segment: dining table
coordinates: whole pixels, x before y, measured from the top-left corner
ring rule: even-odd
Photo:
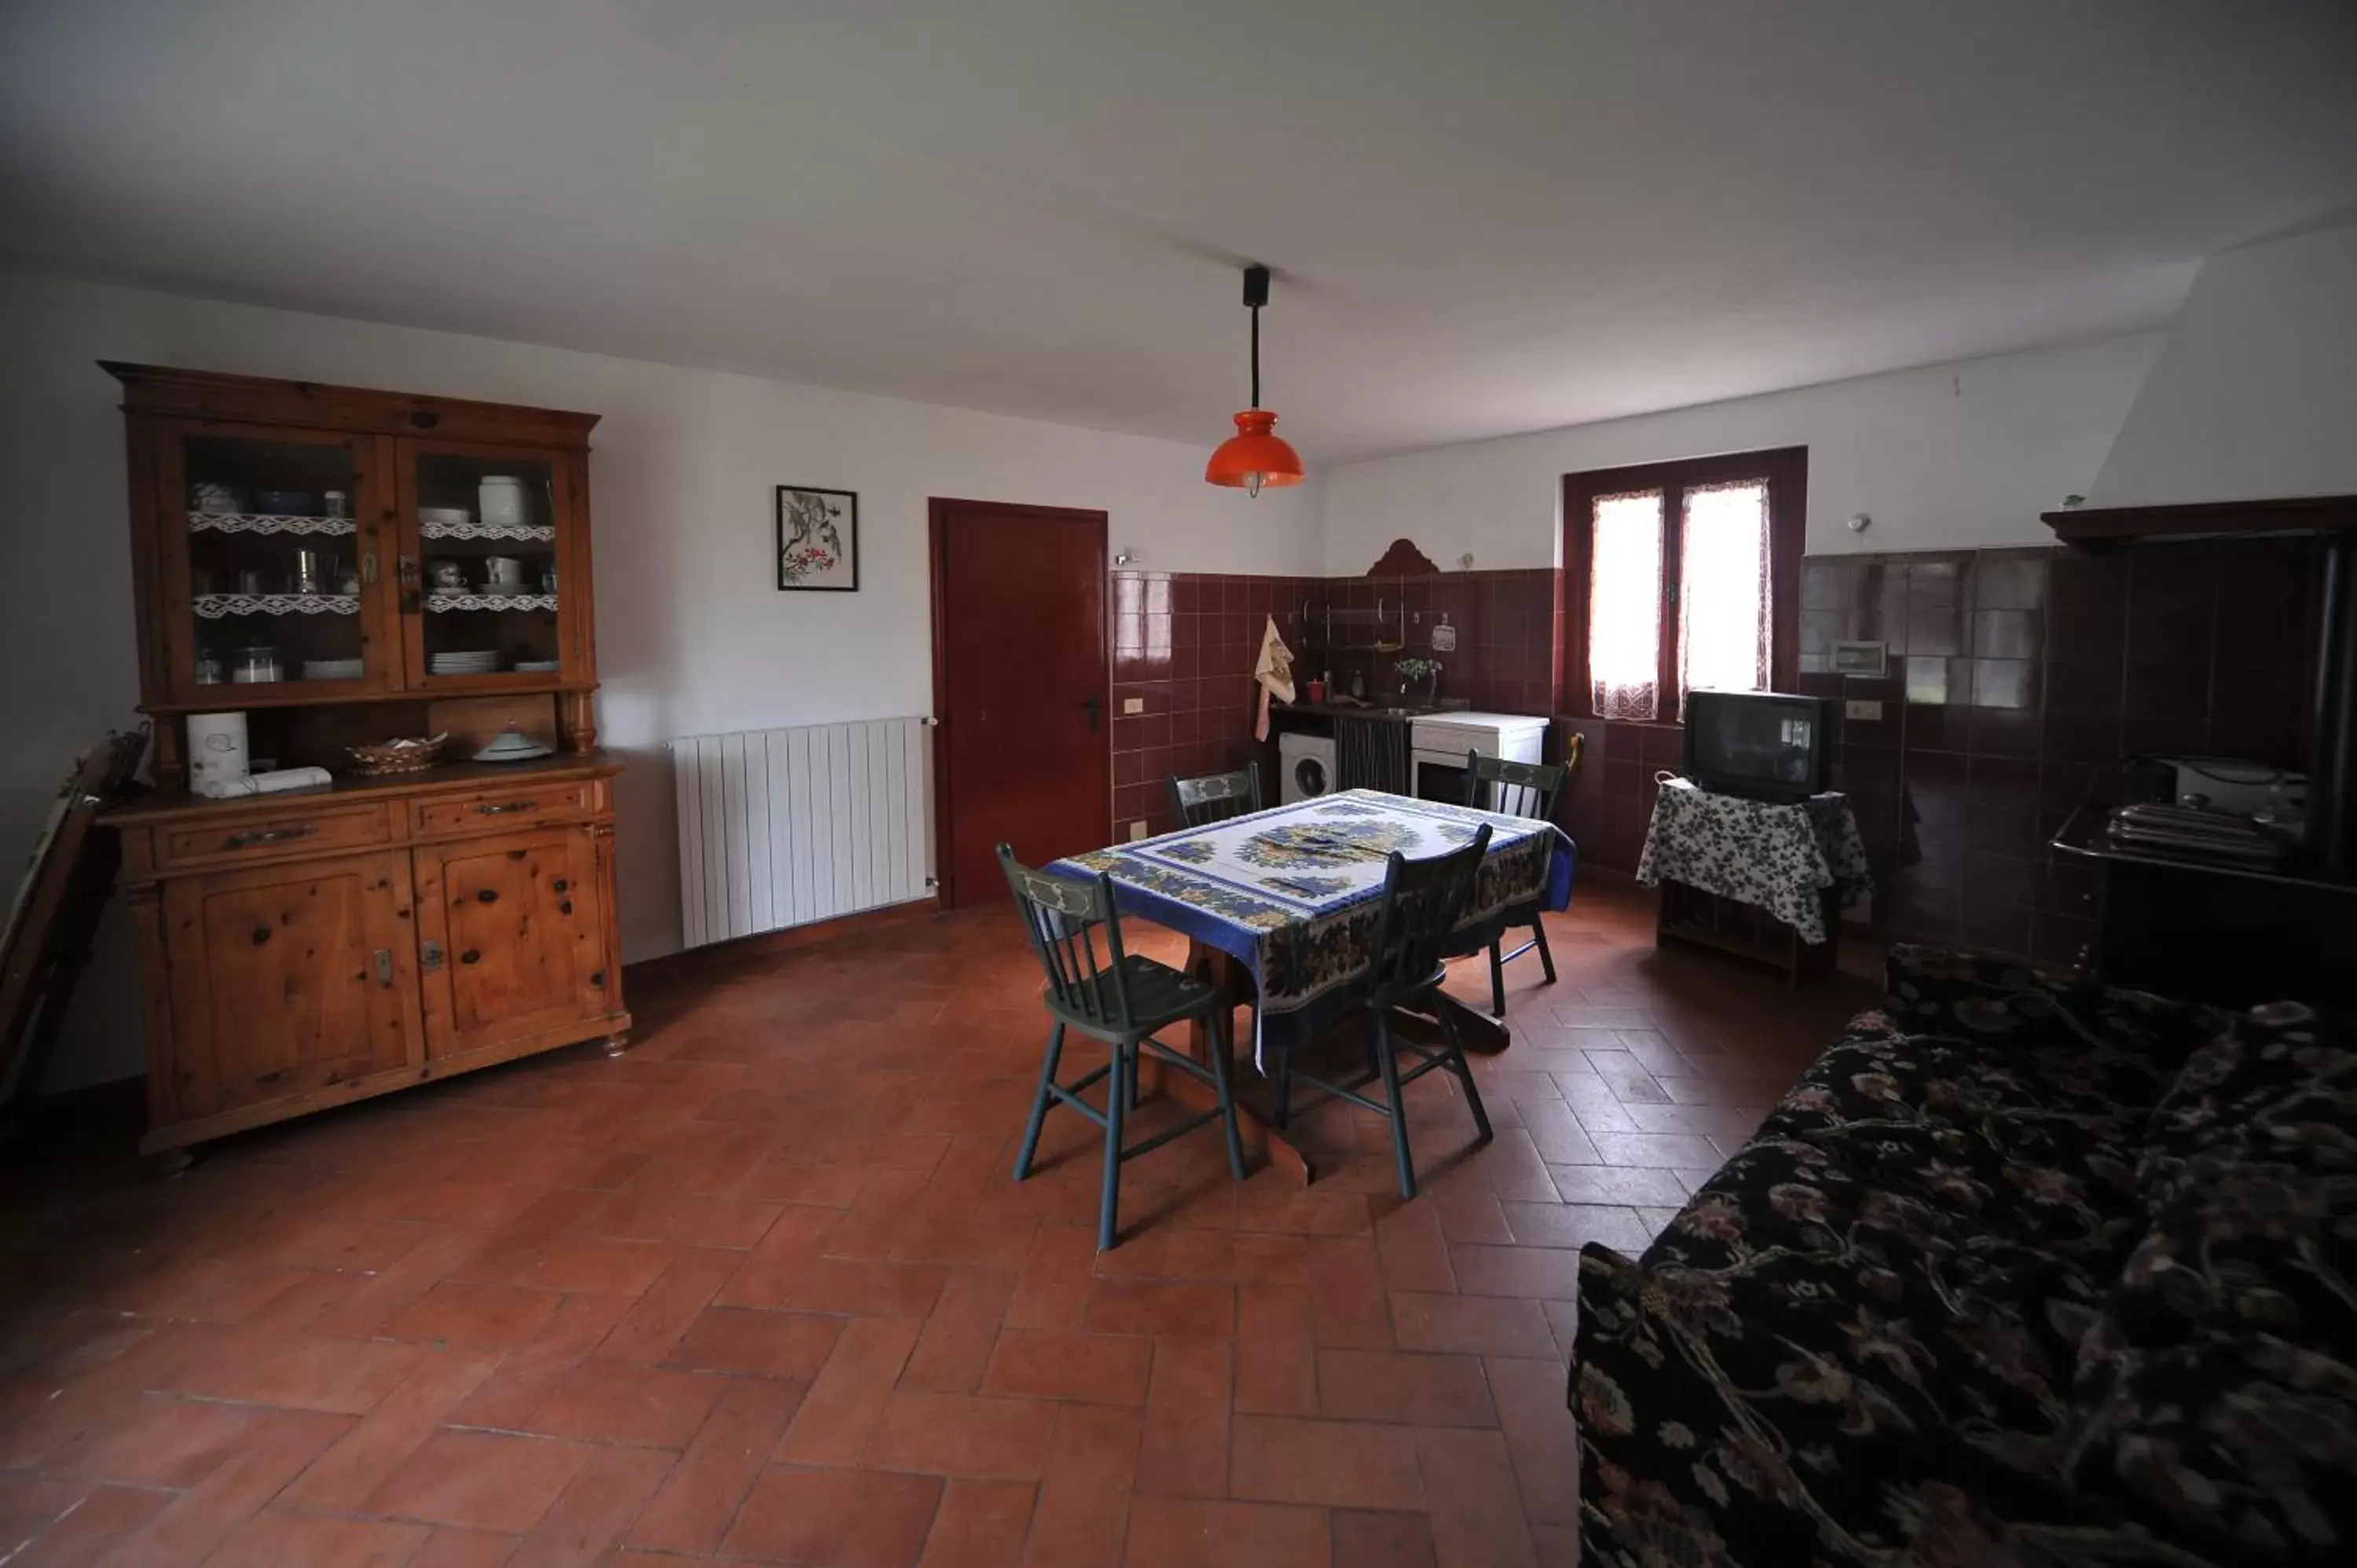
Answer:
[[[1363,1004],[1363,983],[1372,970],[1389,857],[1425,858],[1467,844],[1486,823],[1491,839],[1452,945],[1452,957],[1483,952],[1512,912],[1533,906],[1560,911],[1569,903],[1577,856],[1571,840],[1555,823],[1370,789],[1352,789],[1062,858],[1045,868],[1055,875],[1107,877],[1118,913],[1176,931],[1189,940],[1188,972],[1219,987],[1230,1005],[1254,1008],[1246,1057],[1265,1074],[1282,1051],[1302,1048]],[[1236,1100],[1272,1163],[1308,1182],[1317,1174],[1309,1155],[1275,1125],[1275,1110],[1241,1088]],[[1437,1002],[1469,1052],[1501,1052],[1512,1040],[1507,1025],[1443,992]],[[1210,1090],[1186,1073],[1157,1074],[1153,1086],[1176,1100],[1209,1103]],[[1400,1033],[1437,1042],[1446,1026],[1436,1016],[1400,1021]],[[1189,1033],[1189,1054],[1207,1064],[1215,1047],[1213,1030],[1198,1023]]]

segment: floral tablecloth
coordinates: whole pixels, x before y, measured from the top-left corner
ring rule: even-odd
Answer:
[[[1487,943],[1491,929],[1509,908],[1535,901],[1553,910],[1568,903],[1575,865],[1574,845],[1553,823],[1356,789],[1056,861],[1047,869],[1060,874],[1108,874],[1119,908],[1218,948],[1242,962],[1257,983],[1259,1027],[1315,1026],[1312,1005],[1368,972],[1389,853],[1423,859],[1461,845],[1486,822],[1492,829],[1490,848],[1461,933],[1467,951]]]
[[[1764,908],[1813,946],[1826,940],[1820,896],[1826,887],[1838,887],[1846,897],[1874,891],[1865,848],[1846,795],[1832,791],[1787,804],[1706,791],[1684,779],[1671,779],[1661,787],[1638,870],[1638,881],[1650,887],[1666,878]]]

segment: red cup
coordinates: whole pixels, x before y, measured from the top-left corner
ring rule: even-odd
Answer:
[[[1326,683],[1320,680],[1311,680],[1306,682],[1307,699],[1309,703],[1323,703],[1326,697]]]

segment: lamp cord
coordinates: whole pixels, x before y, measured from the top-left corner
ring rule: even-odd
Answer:
[[[1251,309],[1251,375],[1252,388],[1250,407],[1256,410],[1260,407],[1260,343],[1258,327],[1259,306],[1253,306]]]

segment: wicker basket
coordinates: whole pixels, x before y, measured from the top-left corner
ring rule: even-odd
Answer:
[[[382,776],[420,772],[439,764],[448,738],[447,733],[430,737],[398,739],[383,743],[352,746],[348,748],[354,760],[352,772],[365,776]]]

